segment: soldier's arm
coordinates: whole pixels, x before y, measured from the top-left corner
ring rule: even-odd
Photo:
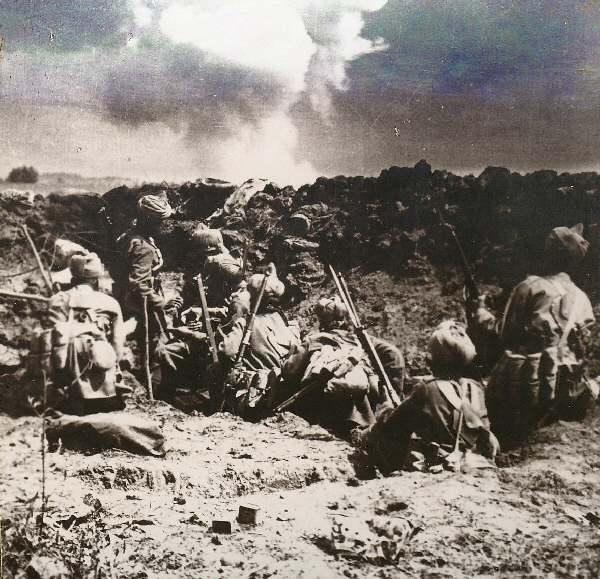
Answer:
[[[477,333],[485,333],[489,334],[500,335],[502,328],[502,318],[498,318],[491,310],[487,308],[485,301],[485,296],[479,296],[477,301],[470,310],[468,309],[467,314],[469,329],[473,330]]]
[[[224,357],[231,361],[235,360],[241,344],[246,323],[246,319],[242,318],[234,322],[232,329],[228,334],[224,336],[218,347],[220,356]]]
[[[124,343],[126,338],[124,321],[120,307],[115,313],[113,321],[112,330],[111,343],[115,351],[118,361],[122,359]]]
[[[371,336],[371,340],[386,372],[393,386],[397,393],[402,394],[404,389],[404,385],[406,374],[405,362],[401,351],[393,344],[383,339]]]
[[[47,313],[47,321],[52,327],[61,322],[66,322],[68,318],[68,306],[67,299],[63,293],[61,292],[53,295],[50,300]]]

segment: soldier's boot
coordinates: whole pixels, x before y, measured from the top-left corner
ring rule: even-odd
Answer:
[[[377,423],[373,425],[365,428],[355,428],[350,435],[350,439],[352,444],[367,454],[371,463],[385,476],[388,476],[394,472],[401,469],[405,461],[407,448],[405,442],[393,439],[382,432]]]

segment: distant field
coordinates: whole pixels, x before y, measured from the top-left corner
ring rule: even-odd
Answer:
[[[111,189],[123,185],[134,186],[139,183],[130,179],[116,177],[96,178],[84,177],[76,174],[64,173],[42,173],[38,182],[34,184],[22,183],[12,183],[4,180],[0,180],[0,192],[13,190],[20,191],[31,191],[35,194],[47,195],[51,193],[66,194],[87,192],[92,193],[102,194]]]

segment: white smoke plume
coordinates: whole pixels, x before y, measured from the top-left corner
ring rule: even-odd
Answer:
[[[251,125],[240,125],[239,115],[232,115],[228,132],[231,136],[214,144],[221,176],[237,180],[257,174],[296,185],[313,180],[318,172],[308,163],[301,160],[301,152],[297,150],[297,130],[289,114],[290,108],[306,93],[315,110],[330,122],[333,116],[331,93],[346,89],[346,65],[360,56],[383,48],[383,42],[367,40],[361,36],[364,13],[381,9],[387,0],[132,0],[139,28],[153,24],[174,44],[189,44],[200,50],[217,67],[226,64],[270,75],[279,85],[280,95],[276,102],[266,103],[259,122]]]

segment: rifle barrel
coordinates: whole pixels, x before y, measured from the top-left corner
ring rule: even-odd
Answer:
[[[15,292],[7,290],[0,290],[0,297],[3,297],[15,299],[22,299],[34,301],[38,301],[47,303],[51,300],[48,297],[34,294],[23,293],[19,292]]]
[[[291,406],[304,397],[318,386],[324,386],[323,381],[315,380],[311,381],[294,394],[282,402],[274,408],[274,413],[279,413],[284,411]]]
[[[209,314],[205,291],[201,273],[196,277],[201,303],[202,309],[204,316],[204,320],[208,336],[212,359],[214,363],[218,363],[218,356],[214,334]]]
[[[399,398],[392,385],[374,346],[370,337],[361,323],[348,290],[348,287],[343,277],[335,271],[330,264],[330,269],[336,286],[342,300],[349,313],[350,318],[354,326],[364,351],[365,351],[383,383],[384,388],[393,405],[397,407],[400,402]]]
[[[240,364],[245,354],[246,349],[249,344],[254,323],[254,321],[263,298],[269,274],[265,274],[261,285],[259,293],[250,316],[248,319],[241,343],[234,364],[236,366]]]
[[[45,284],[51,293],[53,292],[53,288],[52,283],[50,277],[43,264],[41,258],[25,224],[24,223],[21,227],[34,255],[37,264]]]

